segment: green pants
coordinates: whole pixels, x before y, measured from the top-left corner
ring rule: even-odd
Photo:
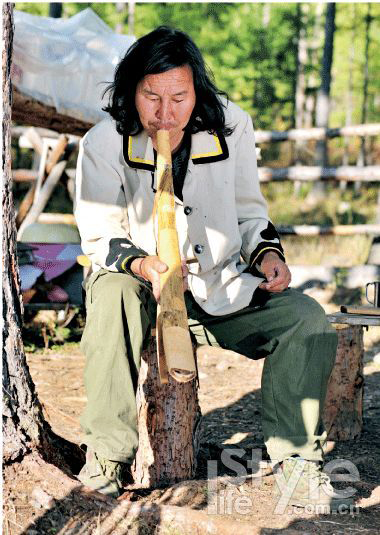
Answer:
[[[261,291],[253,305],[233,314],[217,317],[208,315],[197,305],[187,291],[186,296],[190,329],[199,344],[207,344],[233,350],[254,359],[265,357],[262,379],[262,423],[265,443],[271,459],[279,461],[295,453],[309,460],[322,460],[322,445],[326,438],[321,419],[327,384],[335,358],[337,342],[335,330],[330,327],[322,308],[315,300],[293,289],[288,289],[278,295]],[[83,442],[94,449],[101,456],[115,461],[132,462],[137,449],[138,439],[135,397],[142,349],[147,345],[155,315],[155,301],[148,289],[132,276],[100,270],[89,278],[86,288],[86,300],[87,318],[81,346],[86,358],[84,378],[88,401],[81,419],[81,425],[85,435]]]

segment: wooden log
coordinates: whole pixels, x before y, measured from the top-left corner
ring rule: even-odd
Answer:
[[[376,182],[380,181],[380,166],[369,166],[363,167],[351,166],[347,166],[323,168],[318,166],[296,166],[287,168],[277,168],[261,167],[258,169],[259,179],[262,182],[293,180],[308,182],[309,181],[326,180],[370,182]]]
[[[33,203],[35,191],[36,191],[36,181],[30,186],[28,191],[21,202],[16,216],[16,228],[19,229],[21,225],[28,213]]]
[[[57,132],[83,136],[94,124],[70,116],[58,113],[54,107],[46,105],[39,101],[22,93],[14,87],[13,90],[12,116],[13,121],[53,130]]]
[[[46,172],[50,173],[68,146],[68,138],[63,134],[58,140],[56,145],[51,154],[48,161],[45,166],[46,158],[42,158],[42,165],[38,173],[36,181],[32,184],[20,205],[16,218],[16,227],[18,230],[21,226],[32,206],[34,204],[36,193],[40,193],[41,188],[45,181],[45,174]],[[68,152],[70,153],[75,148],[76,144],[71,143]],[[64,170],[67,164],[67,160],[63,169]],[[41,211],[42,211],[46,204],[46,201],[45,204]]]
[[[43,150],[43,142],[42,138],[35,128],[33,127],[29,127],[25,133],[25,137],[27,138],[28,142],[30,142],[35,151],[40,155],[42,154]]]
[[[16,216],[16,228],[18,229],[25,218],[33,203],[35,193],[37,186],[37,182],[39,174],[37,172],[37,180],[30,186],[28,191],[21,203],[19,207],[18,212]],[[37,154],[42,155],[43,151],[43,140],[37,132],[32,126],[26,131],[25,135],[31,143],[33,147]]]
[[[13,125],[12,124],[11,131],[11,135],[13,139],[17,139],[25,135],[29,127],[20,125],[19,126]],[[46,137],[55,139],[59,137],[59,133],[55,131],[49,129],[36,127],[35,129],[41,138],[42,137]]]
[[[76,221],[73,214],[57,213],[42,213],[38,216],[37,221],[38,223],[49,224],[61,224],[76,225]]]
[[[363,361],[364,348],[363,341],[363,327],[359,325],[350,325],[346,326],[336,325],[338,337],[338,346],[335,364],[329,381],[323,416],[324,423],[330,440],[349,440],[357,438],[361,433],[363,421]]]
[[[199,445],[199,424],[201,415],[198,400],[196,379],[185,383],[179,383],[170,376],[167,384],[161,385],[158,368],[155,337],[152,337],[149,347],[142,354],[136,401],[138,414],[139,446],[132,469],[135,485],[144,488],[166,486],[183,480],[190,479],[194,476],[196,468],[196,458]]]
[[[36,180],[38,175],[37,171],[33,170],[25,169],[17,169],[12,171],[12,180],[15,182],[31,182]]]
[[[33,205],[38,197],[43,183],[46,177],[46,164],[49,150],[49,146],[48,142],[45,137],[43,140],[43,147],[41,155],[39,164],[38,175],[36,183],[31,186],[34,188]]]
[[[68,137],[65,135],[60,135],[59,137],[56,145],[49,155],[46,165],[46,173],[50,173],[54,166],[58,161],[64,152],[68,144]]]
[[[20,239],[25,228],[36,221],[38,217],[45,207],[54,188],[60,179],[65,168],[67,164],[67,160],[63,160],[55,165],[46,180],[42,188],[39,196],[35,204],[34,203],[23,221],[20,226],[18,232],[18,239]]]
[[[277,142],[291,140],[297,141],[320,140],[342,136],[346,137],[351,136],[376,136],[380,134],[380,123],[374,123],[372,124],[367,124],[346,126],[338,128],[321,128],[299,129],[292,129],[284,132],[278,131],[263,131],[259,130],[255,132],[255,139],[256,143],[273,142]]]
[[[359,224],[355,225],[342,225],[330,226],[308,225],[280,225],[276,226],[278,232],[282,235],[314,236],[321,235],[331,235],[348,236],[360,234],[367,234],[380,235],[380,224]]]

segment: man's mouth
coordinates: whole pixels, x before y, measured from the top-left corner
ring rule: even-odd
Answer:
[[[161,121],[154,121],[156,122],[150,122],[148,126],[156,131],[161,130],[170,130],[176,128],[177,124],[169,121],[165,122]]]

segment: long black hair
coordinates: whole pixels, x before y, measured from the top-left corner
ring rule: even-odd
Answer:
[[[115,120],[118,133],[122,135],[126,134],[135,135],[143,129],[135,104],[135,96],[137,84],[147,75],[162,73],[174,68],[188,65],[192,68],[194,86],[196,97],[196,103],[188,124],[185,129],[192,133],[207,131],[211,133],[219,132],[227,136],[232,133],[233,129],[225,124],[224,105],[218,96],[223,96],[228,100],[227,94],[217,89],[213,81],[213,76],[206,66],[198,48],[189,36],[181,31],[165,26],[161,26],[138,40],[131,46],[116,68],[114,82],[109,85],[105,91],[103,96],[109,91],[109,104],[102,109],[109,113]]]

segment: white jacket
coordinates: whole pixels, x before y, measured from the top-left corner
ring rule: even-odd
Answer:
[[[230,102],[225,112],[227,125],[236,127],[233,134],[227,137],[201,132],[192,135],[190,160],[183,188],[183,202],[176,198],[176,219],[181,255],[187,259],[196,258],[198,262],[189,264],[189,287],[197,303],[210,315],[223,315],[242,309],[250,303],[254,291],[263,279],[243,271],[256,263],[264,251],[272,249],[283,255],[279,238],[268,218],[266,203],[260,191],[257,168],[253,127],[249,115]],[[83,251],[91,258],[93,272],[102,268],[112,271],[124,271],[127,258],[141,254],[156,255],[156,242],[152,215],[156,183],[152,142],[144,130],[136,136],[122,136],[117,133],[114,121],[110,118],[102,121],[92,128],[82,140],[78,159],[75,214],[82,241]]]

